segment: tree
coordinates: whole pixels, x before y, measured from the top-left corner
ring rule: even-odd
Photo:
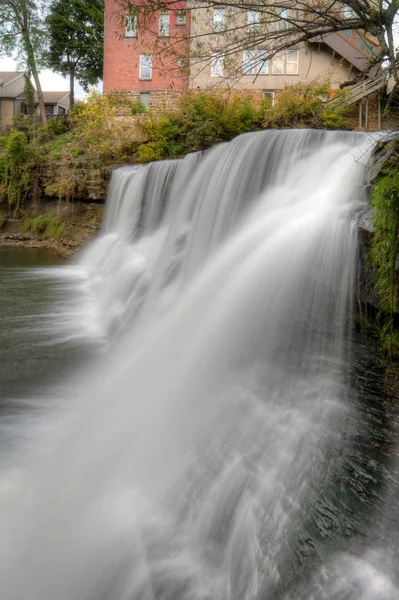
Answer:
[[[268,59],[297,44],[320,40],[329,33],[351,30],[357,30],[364,33],[367,43],[367,35],[372,36],[378,43],[372,50],[369,66],[369,71],[377,65],[385,65],[395,80],[395,87],[392,93],[398,88],[398,57],[394,41],[395,20],[399,11],[399,2],[395,0],[227,0],[222,2],[214,0],[188,0],[187,11],[191,15],[190,52],[191,58],[197,61],[206,61],[212,56],[223,55],[224,60],[231,58],[230,76],[234,69],[234,58],[245,50],[255,46],[267,49]],[[167,10],[173,10],[176,0],[117,0],[118,11],[121,23],[127,12],[136,16],[138,29],[147,29],[154,20],[154,13]],[[219,24],[214,19],[215,11],[219,11]],[[171,39],[171,47],[175,43]]]
[[[29,76],[33,76],[35,82],[39,105],[40,113],[43,124],[47,125],[47,120],[42,90],[38,73],[38,57],[41,53],[44,45],[44,37],[41,18],[41,12],[39,4],[32,0],[0,0],[0,52],[8,54],[18,49],[22,52],[27,70]]]
[[[104,0],[54,0],[50,6],[50,11],[46,20],[48,26],[49,42],[49,49],[47,53],[47,63],[50,68],[65,76],[69,76],[70,84],[70,101],[72,106],[74,102],[74,83],[76,78],[86,91],[90,85],[95,85],[102,76],[103,68],[104,11]]]

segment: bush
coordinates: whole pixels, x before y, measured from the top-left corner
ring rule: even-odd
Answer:
[[[328,95],[330,88],[330,83],[329,79],[319,79],[309,82],[300,82],[281,91],[276,97],[276,105],[267,111],[263,123],[264,127],[269,128],[299,128],[338,129],[350,129],[350,124],[348,117],[348,107],[335,108],[327,103],[323,102],[323,98]]]
[[[18,209],[30,193],[33,184],[34,170],[37,158],[35,151],[28,143],[28,138],[24,132],[12,129],[1,145],[2,149],[0,156],[0,199],[6,198],[10,206]]]
[[[55,118],[51,118],[48,122],[47,127],[47,131],[52,134],[56,135],[60,135],[64,133],[68,130],[68,123],[66,119],[64,118],[57,119]]]
[[[250,96],[239,94],[227,97],[225,92],[216,93],[208,92],[194,92],[185,94],[180,99],[175,111],[166,111],[157,117],[152,114],[140,125],[144,136],[148,141],[140,146],[138,150],[138,159],[142,161],[179,157],[189,152],[204,150],[219,142],[231,140],[235,136],[245,132],[261,129],[264,111],[263,103],[258,103]]]
[[[114,162],[122,162],[128,160],[130,151],[134,146],[134,141],[130,140],[133,131],[117,117],[117,108],[121,106],[128,106],[136,115],[144,107],[130,101],[122,94],[101,94],[96,91],[91,91],[85,102],[77,102],[69,115],[69,121],[74,128],[75,136],[75,147],[77,142],[81,148],[85,150],[91,163],[96,166],[100,166]]]

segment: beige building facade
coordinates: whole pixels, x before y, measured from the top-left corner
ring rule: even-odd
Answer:
[[[259,14],[254,11],[236,11],[230,8],[196,9],[196,0],[191,0],[192,15],[191,26],[190,70],[189,87],[193,89],[214,89],[220,87],[226,87],[242,90],[261,90],[266,94],[272,94],[299,82],[310,81],[324,76],[329,78],[332,90],[337,90],[343,82],[351,80],[355,75],[364,70],[374,49],[373,44],[364,36],[354,31],[329,34],[305,44],[293,45],[283,52],[269,58],[267,46],[262,40],[262,25]],[[273,26],[278,35],[284,36],[285,40],[289,39],[289,26],[286,21],[277,17]]]

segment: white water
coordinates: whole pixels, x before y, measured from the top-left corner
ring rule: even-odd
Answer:
[[[371,144],[366,135],[299,131],[246,134],[201,156],[114,172],[102,232],[75,265],[59,271],[60,280],[74,286],[74,302],[56,304],[48,321],[57,341],[85,336],[109,343],[109,350],[76,382],[71,374],[58,411],[43,420],[23,459],[16,460],[3,477],[3,503],[0,507],[0,587],[3,600],[247,600],[273,598],[307,599],[370,598],[357,592],[345,597],[336,576],[316,573],[308,583],[296,579],[301,530],[312,519],[315,503],[338,469],[343,447],[340,431],[348,412],[341,370],[344,336],[357,255],[356,217],[364,208],[364,169]],[[373,600],[394,598],[390,581],[372,596]],[[347,569],[355,581],[363,559],[356,559],[356,567]],[[383,576],[366,571],[376,587]]]

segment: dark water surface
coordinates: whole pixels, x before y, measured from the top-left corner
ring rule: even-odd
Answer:
[[[0,447],[13,436],[12,431],[16,418],[31,414],[46,404],[46,388],[60,383],[67,372],[76,367],[88,353],[83,343],[54,343],[50,313],[63,294],[70,294],[71,290],[57,275],[58,268],[66,262],[51,254],[38,250],[0,248]]]

